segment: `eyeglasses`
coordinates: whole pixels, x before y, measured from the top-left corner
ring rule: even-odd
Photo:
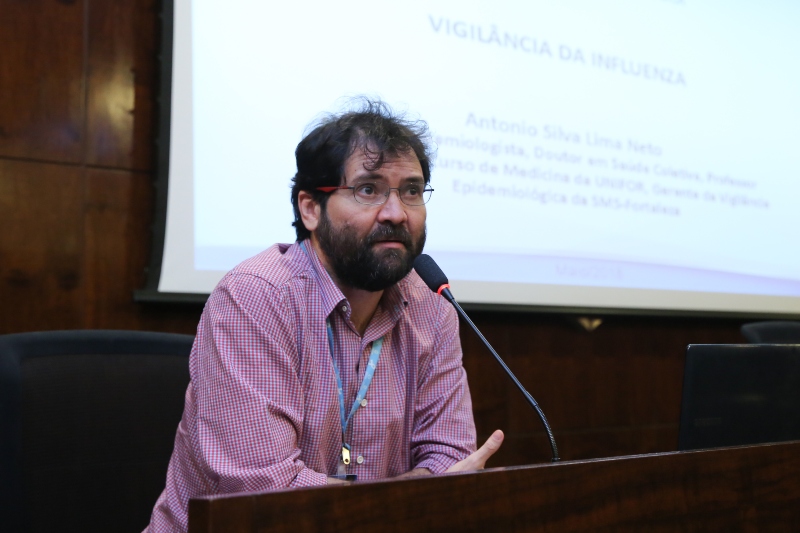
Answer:
[[[403,203],[409,206],[421,206],[428,202],[434,189],[414,183],[404,185],[400,187],[393,188],[382,182],[376,182],[374,183],[365,183],[355,186],[335,186],[317,187],[316,190],[327,193],[331,193],[340,190],[348,189],[353,191],[353,195],[356,201],[362,204],[369,205],[380,205],[387,202],[389,195],[392,190],[397,190],[399,198]]]

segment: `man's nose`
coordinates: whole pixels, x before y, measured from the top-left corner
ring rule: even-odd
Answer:
[[[400,192],[396,189],[390,189],[385,203],[381,205],[381,208],[379,214],[379,221],[385,222],[386,221],[398,224],[405,222],[407,218],[406,207],[400,199]]]

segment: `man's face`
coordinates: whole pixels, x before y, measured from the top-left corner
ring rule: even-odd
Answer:
[[[371,291],[382,290],[398,282],[411,270],[414,260],[424,248],[426,210],[425,206],[409,206],[400,201],[397,191],[391,191],[385,204],[377,205],[364,205],[356,201],[351,190],[338,190],[332,194],[320,215],[319,223],[314,235],[324,254],[323,261],[340,283],[353,288]],[[367,170],[371,162],[363,150],[358,149],[344,162],[345,186],[357,186],[364,183],[384,182],[390,187],[399,187],[408,183],[418,183],[422,188],[424,181],[421,166],[412,150],[395,158],[387,158],[379,169]]]

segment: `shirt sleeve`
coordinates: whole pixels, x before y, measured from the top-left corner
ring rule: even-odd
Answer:
[[[439,316],[437,322],[441,327],[436,336],[432,351],[421,359],[414,424],[411,442],[413,468],[426,468],[435,474],[442,473],[455,463],[465,458],[476,450],[476,436],[470,394],[465,370],[462,365],[462,354],[458,330],[458,319],[454,309],[442,298],[438,308]]]
[[[154,510],[150,531],[186,530],[188,500],[199,495],[260,491],[327,484],[327,475],[308,468],[299,458],[298,436],[303,424],[303,397],[298,375],[298,358],[296,345],[292,347],[292,326],[274,289],[261,279],[246,275],[227,277],[211,295],[202,316],[190,361],[191,382],[169,469],[166,488]]]

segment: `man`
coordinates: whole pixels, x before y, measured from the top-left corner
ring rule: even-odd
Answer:
[[[424,123],[410,123],[393,115],[385,104],[366,101],[361,110],[327,118],[301,141],[296,150],[297,169],[292,191],[297,241],[294,245],[276,245],[241,264],[225,276],[209,298],[200,323],[190,361],[191,380],[165,487],[154,509],[150,531],[186,530],[188,499],[202,495],[343,483],[355,476],[360,480],[480,469],[503,441],[499,430],[477,452],[469,391],[461,360],[457,316],[451,305],[427,288],[412,269],[413,260],[423,249],[431,164]]]

